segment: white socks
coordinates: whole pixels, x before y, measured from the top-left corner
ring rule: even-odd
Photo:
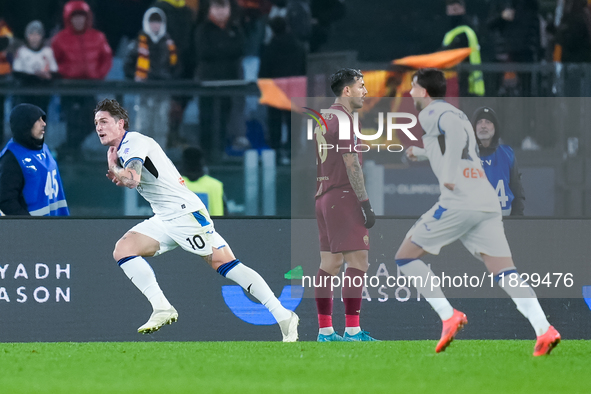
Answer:
[[[279,322],[291,318],[291,312],[282,306],[280,302],[275,296],[263,278],[255,271],[241,263],[239,263],[226,272],[225,277],[235,282],[261,302],[273,315],[278,323]]]
[[[534,291],[527,282],[525,282],[520,278],[516,278],[519,285],[515,286],[516,280],[510,280],[511,273],[518,275],[514,269],[505,273],[504,279],[497,282],[499,286],[510,296],[516,305],[518,310],[529,320],[536,333],[537,336],[543,335],[547,331],[550,326],[536,296]]]
[[[550,326],[542,309],[534,291],[528,284],[519,279],[519,286],[509,286],[516,283],[515,279],[510,282],[510,277],[511,273],[517,274],[513,268],[505,272],[504,281],[498,281],[498,285],[512,298],[518,309],[530,322],[535,331],[537,336],[543,335],[547,331]],[[421,277],[423,280],[423,287],[415,286],[439,315],[442,320],[446,320],[452,317],[453,313],[453,308],[444,295],[440,287],[435,285],[431,290],[431,283],[425,283],[427,276],[435,276],[428,266],[419,258],[410,262],[400,265],[400,271],[407,277]]]
[[[261,302],[273,315],[278,322],[291,318],[291,312],[282,306],[280,302],[275,296],[265,281],[258,273],[241,263],[238,263],[226,273],[226,277],[237,283]],[[131,281],[146,297],[152,305],[154,310],[166,310],[171,308],[172,306],[164,295],[158,284],[154,273],[148,262],[143,258],[138,255],[124,262],[120,266]]]
[[[166,310],[171,308],[172,306],[164,295],[157,282],[154,272],[148,262],[143,258],[139,256],[136,256],[119,265],[135,286],[144,294],[151,304],[154,310]]]
[[[346,327],[344,332],[350,335],[355,335],[362,331],[361,330],[359,326],[357,327]]]
[[[319,334],[326,335],[330,335],[335,332],[333,327],[325,327],[323,328],[319,328]]]
[[[440,287],[435,285],[431,290],[431,283],[427,283],[427,277],[434,277],[435,275],[427,265],[421,259],[417,259],[403,265],[399,265],[401,272],[408,278],[409,276],[422,278],[422,286],[417,286],[421,284],[421,280],[416,283],[412,283],[438,314],[442,321],[447,320],[453,316],[453,308],[444,295]]]

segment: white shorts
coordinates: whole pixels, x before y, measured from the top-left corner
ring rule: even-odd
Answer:
[[[134,231],[142,234],[154,239],[159,242],[160,248],[155,254],[155,256],[159,255],[174,249],[180,245],[182,249],[200,256],[207,256],[212,254],[212,247],[218,249],[227,245],[226,241],[215,231],[212,220],[206,210],[201,210],[196,212],[187,214],[170,220],[162,220],[158,216],[154,216],[136,225],[129,231]]]
[[[435,206],[421,216],[412,228],[408,231],[406,238],[412,237],[412,241],[428,253],[436,255],[440,252],[441,248],[459,239],[470,253],[482,261],[481,254],[497,257],[511,257],[511,252],[504,231],[501,212],[488,212],[452,209],[444,209],[437,203]]]

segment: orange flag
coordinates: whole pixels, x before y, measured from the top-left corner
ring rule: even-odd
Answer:
[[[306,97],[307,93],[307,77],[303,76],[297,76],[299,77],[294,77],[270,79],[258,79],[257,84],[261,92],[261,96],[258,103],[287,111],[292,111],[291,97]],[[295,111],[302,112],[302,109],[293,107]]]
[[[447,50],[429,54],[410,56],[400,59],[395,60],[391,63],[398,65],[408,66],[416,69],[428,67],[444,69],[453,67],[461,62],[470,55],[471,49],[469,48],[460,48],[458,49]]]

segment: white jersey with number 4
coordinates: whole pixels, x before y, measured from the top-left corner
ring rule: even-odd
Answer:
[[[433,101],[419,113],[419,121],[425,133],[422,138],[426,155],[439,182],[441,194],[439,200],[439,204],[446,209],[453,209],[474,210],[488,212],[500,212],[497,195],[487,178],[481,164],[477,151],[477,143],[471,123],[464,113],[452,105],[442,100]],[[456,184],[453,192],[445,187],[444,183]]]
[[[164,220],[171,219],[206,208],[201,200],[187,188],[179,172],[157,142],[152,139],[137,132],[126,132],[118,148],[117,153],[123,168],[132,160],[137,159],[141,160],[143,167],[137,191],[149,202],[154,213]]]

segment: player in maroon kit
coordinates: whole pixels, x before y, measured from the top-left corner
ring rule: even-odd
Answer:
[[[331,89],[337,97],[329,112],[323,111],[327,127],[318,127],[315,131],[315,139],[317,146],[317,176],[316,215],[319,231],[321,265],[314,282],[319,325],[318,342],[341,341],[376,341],[366,332],[361,330],[359,322],[363,285],[363,277],[369,267],[368,260],[369,240],[368,231],[375,223],[375,216],[364,185],[364,179],[361,167],[361,153],[356,153],[357,138],[353,130],[353,112],[361,108],[367,92],[362,75],[358,70],[344,68],[331,75]],[[345,306],[346,322],[345,335],[342,337],[335,332],[332,326],[332,309],[333,305],[332,276],[337,275],[346,260],[347,265],[342,284],[342,295]],[[348,139],[339,139],[339,124],[346,125],[350,130]],[[339,118],[348,120],[340,123]]]

